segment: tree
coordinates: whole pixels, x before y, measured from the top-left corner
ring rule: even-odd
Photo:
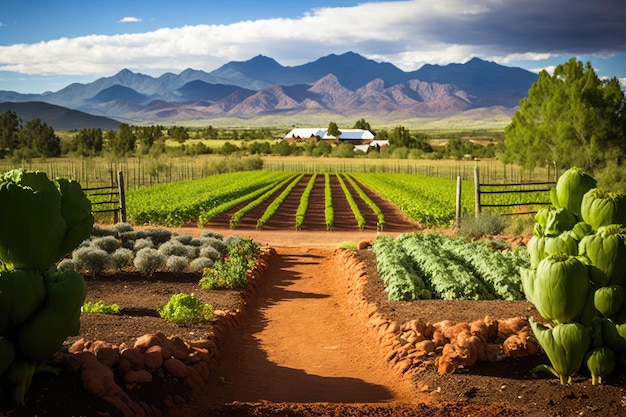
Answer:
[[[359,129],[372,131],[369,123],[364,120],[366,119],[362,118],[356,122],[353,128],[354,129]]]
[[[97,128],[93,129],[89,129],[85,128],[80,130],[72,140],[70,146],[70,151],[84,157],[96,156],[101,154],[103,146],[103,135],[102,130]]]
[[[135,150],[136,138],[132,130],[128,124],[123,123],[119,125],[117,133],[107,135],[108,143],[108,148],[113,155],[118,157],[130,155]]]
[[[389,137],[389,142],[391,146],[396,147],[404,147],[409,148],[411,144],[412,139],[409,130],[404,128],[403,126],[396,126],[392,132]]]
[[[557,66],[552,76],[544,70],[539,75],[539,79],[529,88],[528,97],[520,100],[520,107],[505,130],[504,150],[501,159],[505,162],[516,162],[530,170],[547,162],[555,161],[560,168],[578,166],[591,173],[605,167],[608,161],[617,158],[621,160],[626,153],[626,102],[617,77],[607,80],[600,80],[588,61],[585,65],[572,57],[568,62]]]
[[[21,129],[21,120],[18,116],[17,113],[11,110],[8,110],[1,114],[0,115],[0,158],[18,148],[19,146],[19,132]]]
[[[55,133],[54,129],[43,122],[39,118],[35,118],[26,123],[19,133],[20,146],[26,148],[34,150],[39,155],[45,157],[57,157],[61,155],[61,146],[60,139]]]
[[[331,121],[329,124],[328,128],[327,133],[329,136],[333,136],[337,137],[341,135],[341,132],[338,127],[336,123]]]

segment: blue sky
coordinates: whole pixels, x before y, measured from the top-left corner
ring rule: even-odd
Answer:
[[[101,77],[113,75],[123,68],[155,76],[168,72],[179,73],[188,67],[209,72],[230,61],[244,61],[260,54],[271,57],[286,66],[299,65],[333,53],[352,51],[379,62],[389,62],[406,71],[416,70],[425,64],[464,63],[474,56],[509,66],[518,66],[532,71],[549,70],[573,57],[590,62],[601,77],[617,77],[626,86],[626,6],[622,0],[474,0],[327,0],[281,1],[235,0],[223,1],[155,0],[147,1],[7,0],[0,3],[0,89],[28,93],[56,91],[74,82],[86,83]]]

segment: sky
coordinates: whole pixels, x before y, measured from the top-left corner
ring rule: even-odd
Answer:
[[[210,72],[231,61],[246,61],[258,55],[268,56],[285,66],[301,65],[331,54],[340,54],[351,51],[378,62],[389,62],[406,71],[413,71],[426,64],[464,63],[475,57],[513,67],[520,67],[535,72],[545,69],[549,71],[573,57],[585,63],[589,61],[599,77],[616,78],[626,87],[626,3],[622,0],[266,0],[149,0],[145,1],[127,0],[3,0],[0,4],[0,89],[25,93],[40,93],[59,90],[74,82],[89,83],[101,77],[111,76],[124,69],[157,77],[166,72],[179,73],[188,68]]]

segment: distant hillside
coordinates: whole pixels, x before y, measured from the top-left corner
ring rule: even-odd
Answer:
[[[106,117],[96,116],[80,111],[73,110],[63,107],[42,102],[6,102],[0,104],[0,114],[10,110],[14,111],[22,121],[24,123],[34,119],[38,118],[56,130],[73,130],[87,128],[99,128],[105,130],[113,130],[119,127],[120,122]]]
[[[111,77],[104,77],[87,84],[74,83],[58,91],[39,95],[0,91],[0,102],[44,102],[93,114],[136,123],[172,123],[189,122],[198,123],[217,118],[236,118],[245,119],[276,115],[311,118],[323,112],[339,116],[357,116],[369,119],[404,120],[419,118],[444,118],[473,109],[496,107],[511,109],[517,106],[538,76],[524,69],[508,67],[475,58],[463,64],[426,65],[416,71],[406,72],[389,63],[379,63],[351,51],[340,55],[332,54],[299,66],[283,66],[271,58],[260,55],[244,62],[230,62],[211,72],[189,69],[178,74],[166,73],[157,78],[123,69]]]

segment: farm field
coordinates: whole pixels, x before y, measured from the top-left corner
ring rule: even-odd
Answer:
[[[379,228],[380,216],[359,194],[349,176],[280,174],[260,187],[259,193],[270,196],[241,217],[236,228],[230,228],[232,215],[243,208],[236,204],[201,226],[192,222],[168,230],[197,237],[205,231],[253,238],[268,254],[259,273],[254,274],[248,291],[203,291],[197,284],[200,274],[159,272],[149,279],[134,272],[106,273],[88,277],[88,301],[104,300],[125,306],[121,315],[82,314],[80,334],[66,341],[75,349],[110,350],[130,348],[146,335],[158,335],[197,347],[185,360],[189,374],[175,374],[173,369],[156,371],[149,382],[130,382],[122,372],[122,362],[112,362],[114,388],[108,387],[105,395],[95,396],[84,393],[81,370],[66,355],[60,355],[61,375],[37,375],[24,408],[4,407],[6,393],[0,392],[0,415],[19,417],[37,415],[132,416],[345,416],[489,416],[624,415],[624,378],[620,372],[600,386],[591,386],[589,376],[582,371],[569,386],[561,386],[554,378],[532,372],[533,366],[548,361],[543,355],[495,357],[496,361],[481,361],[441,375],[441,350],[405,353],[393,349],[414,344],[405,338],[418,323],[434,327],[447,323],[494,322],[508,323],[511,318],[540,317],[532,304],[518,297],[508,300],[441,300],[389,301],[378,267],[377,255],[367,244],[378,238],[405,236],[398,242],[411,246],[410,232],[426,228],[366,187],[360,188],[384,215],[384,228]],[[163,321],[155,310],[178,291],[196,294],[218,311],[216,319],[204,325],[180,326]],[[306,216],[299,230],[295,230],[296,215],[308,185],[311,184],[308,209],[317,216]],[[286,198],[261,229],[258,221],[280,194]],[[332,229],[328,231],[326,211],[327,194],[332,197],[334,217]],[[361,250],[337,250],[342,242],[361,242]],[[504,237],[513,245],[524,245],[529,236]],[[365,227],[359,227],[354,205],[365,219]],[[442,251],[447,250],[443,241],[434,243]],[[437,233],[451,234],[446,227]],[[136,226],[148,230],[155,225]],[[209,372],[203,378],[198,369]]]
[[[494,363],[481,362],[451,374],[439,375],[433,357],[424,360],[414,373],[402,375],[387,362],[380,340],[368,325],[367,317],[373,307],[384,321],[406,323],[416,320],[431,323],[449,320],[455,323],[479,320],[488,315],[496,319],[539,315],[528,301],[480,300],[421,300],[409,302],[390,302],[377,271],[374,253],[369,248],[355,252],[366,281],[350,283],[345,272],[354,269],[337,250],[339,242],[371,240],[382,233],[374,230],[338,231],[310,231],[205,229],[195,227],[170,229],[177,233],[197,236],[204,230],[222,234],[247,236],[276,251],[253,291],[244,296],[238,291],[200,291],[196,283],[200,275],[159,273],[149,280],[135,274],[114,274],[88,279],[88,300],[114,302],[127,307],[121,316],[94,314],[81,316],[81,334],[67,342],[83,338],[88,341],[104,340],[117,346],[132,346],[140,336],[159,332],[186,340],[200,339],[210,334],[219,334],[219,357],[208,383],[193,392],[195,382],[173,378],[165,373],[138,388],[125,390],[125,404],[156,404],[162,414],[151,411],[145,415],[184,416],[322,416],[329,415],[362,416],[459,416],[476,415],[509,417],[516,416],[597,415],[623,415],[624,379],[618,375],[599,387],[591,386],[588,375],[576,376],[572,385],[562,386],[553,378],[531,372],[532,367],[546,361],[546,357],[508,358]],[[51,415],[81,414],[87,417],[124,415],[110,402],[83,393],[77,374],[65,371],[61,376],[43,375],[36,377],[26,407],[19,409],[0,409],[0,413],[10,417],[33,416],[44,410]],[[155,307],[177,291],[194,292],[221,311],[245,310],[234,326],[216,322],[185,327],[171,324],[156,316]],[[363,312],[352,297],[359,292],[369,307]],[[402,230],[381,232],[386,236],[399,236]]]

